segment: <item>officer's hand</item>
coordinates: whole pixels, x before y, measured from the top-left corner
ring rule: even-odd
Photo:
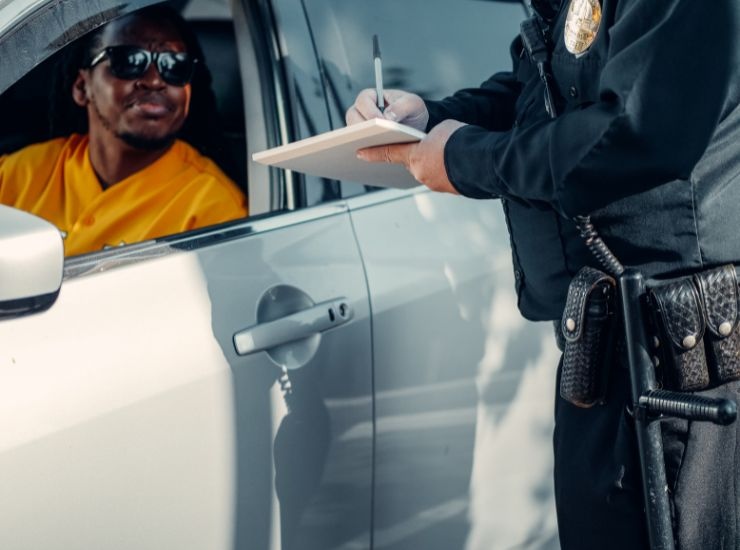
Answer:
[[[383,95],[387,106],[382,113],[377,106],[377,95],[375,89],[364,89],[358,95],[354,104],[347,110],[346,117],[347,126],[373,118],[383,118],[410,126],[422,131],[426,129],[429,118],[429,114],[423,101],[418,95],[400,90],[385,90]]]
[[[357,153],[358,158],[371,162],[382,162],[403,164],[415,179],[435,191],[459,194],[448,178],[444,164],[444,149],[449,138],[454,132],[466,124],[453,120],[446,120],[433,128],[424,139],[419,142],[408,144],[398,144],[361,149]]]

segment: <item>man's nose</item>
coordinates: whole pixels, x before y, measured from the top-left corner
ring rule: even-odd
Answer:
[[[144,85],[151,88],[162,88],[166,86],[166,84],[162,78],[160,73],[154,60],[147,68],[138,80]]]

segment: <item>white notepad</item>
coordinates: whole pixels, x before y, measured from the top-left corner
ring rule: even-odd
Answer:
[[[425,133],[405,125],[382,119],[371,119],[364,122],[311,137],[292,143],[253,154],[252,159],[257,162],[325,178],[363,183],[369,185],[404,189],[420,185],[402,165],[383,163],[370,163],[356,158],[356,151],[362,148],[389,144],[415,142],[425,137]]]

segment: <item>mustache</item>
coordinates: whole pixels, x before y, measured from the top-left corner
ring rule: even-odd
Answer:
[[[133,94],[128,97],[126,101],[126,107],[132,107],[138,104],[149,103],[162,106],[170,110],[174,110],[174,104],[165,94],[158,92],[147,91]]]

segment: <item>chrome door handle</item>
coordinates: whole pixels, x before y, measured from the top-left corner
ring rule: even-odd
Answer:
[[[309,308],[272,321],[258,324],[234,334],[233,341],[237,354],[244,355],[273,348],[280,345],[303,339],[343,324],[349,321],[354,315],[345,297],[326,301]]]

